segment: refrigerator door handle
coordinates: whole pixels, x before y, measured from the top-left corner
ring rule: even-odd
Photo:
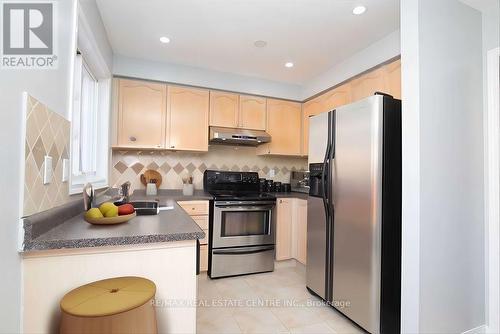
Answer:
[[[330,148],[331,154],[329,166],[330,170],[329,171],[331,178],[328,191],[329,195],[329,202],[330,214],[332,218],[334,216],[335,200],[334,194],[335,172],[335,165],[336,143],[336,110],[332,110],[331,133],[331,141]]]
[[[331,146],[328,143],[323,163],[322,175],[321,176],[322,194],[322,198],[325,209],[325,213],[328,222],[330,215],[329,203],[327,190],[329,187],[326,176],[326,173],[329,168],[328,167],[329,158]]]

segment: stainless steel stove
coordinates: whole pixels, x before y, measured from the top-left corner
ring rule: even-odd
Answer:
[[[231,172],[207,170],[204,174],[204,190],[209,192],[214,197],[210,202],[210,219],[209,264],[208,275],[212,278],[231,276],[270,271],[274,271],[275,241],[275,231],[276,221],[275,210],[276,198],[272,195],[264,193],[259,193],[259,178],[257,173],[251,172]]]

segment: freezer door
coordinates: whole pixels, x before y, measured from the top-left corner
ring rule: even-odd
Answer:
[[[309,136],[308,159],[308,164],[317,163],[323,163],[327,147],[328,141],[328,111],[320,114],[310,117],[309,122]]]
[[[336,109],[336,152],[332,170],[334,212],[333,299],[337,304],[336,308],[370,333],[376,334],[380,333],[380,293],[381,271],[381,226],[382,138],[383,96],[372,96],[361,101]],[[350,304],[346,307],[340,307],[341,302]]]
[[[323,299],[327,298],[325,289],[326,287],[326,278],[325,274],[326,268],[326,236],[327,232],[326,225],[326,215],[322,197],[309,196],[308,200],[307,209],[307,252],[306,283],[308,288]]]

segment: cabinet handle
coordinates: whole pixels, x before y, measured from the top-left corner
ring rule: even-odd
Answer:
[[[175,148],[175,145],[171,145],[170,148]]]
[[[134,136],[130,136],[129,139],[130,141],[134,142],[138,139]]]
[[[161,145],[156,145],[157,148],[161,148]]]
[[[282,204],[284,202],[280,199],[279,203]]]

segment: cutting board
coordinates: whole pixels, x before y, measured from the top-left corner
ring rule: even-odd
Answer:
[[[141,178],[141,183],[145,186],[149,183],[151,183],[151,180],[156,180],[156,184],[157,188],[159,188],[162,182],[162,178],[161,174],[157,171],[153,170],[147,170],[141,175],[140,180]]]

